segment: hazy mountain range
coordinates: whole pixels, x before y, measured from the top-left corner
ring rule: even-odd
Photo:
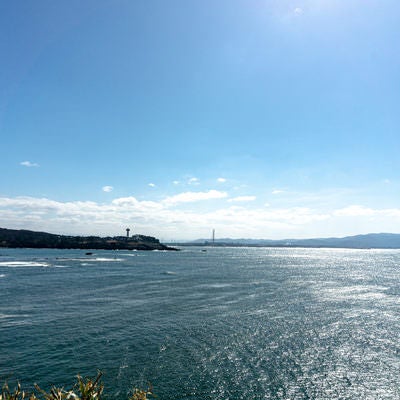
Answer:
[[[263,239],[239,239],[223,238],[215,239],[214,243],[209,239],[200,239],[193,241],[179,244],[184,245],[204,245],[227,246],[248,246],[271,247],[312,247],[316,248],[321,247],[346,248],[400,248],[400,234],[386,233],[371,233],[369,234],[350,236],[339,238],[331,237],[333,238],[294,239],[273,240]]]

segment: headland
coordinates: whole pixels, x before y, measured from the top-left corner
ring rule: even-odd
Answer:
[[[174,248],[164,245],[155,237],[142,235],[104,237],[94,236],[74,236],[60,235],[43,232],[39,232],[27,230],[19,230],[0,228],[0,247],[7,248],[42,248],[65,249],[127,250],[178,250]]]

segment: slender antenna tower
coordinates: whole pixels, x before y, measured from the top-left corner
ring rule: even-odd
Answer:
[[[215,229],[213,229],[212,232],[212,243],[214,246],[215,242]]]
[[[127,228],[126,230],[126,234],[127,240],[129,238],[130,228]]]

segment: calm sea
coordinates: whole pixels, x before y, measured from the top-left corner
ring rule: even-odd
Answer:
[[[187,248],[180,252],[162,252],[96,251],[91,256],[80,250],[32,250],[0,249],[0,380],[20,380],[27,389],[36,382],[46,389],[53,384],[67,387],[73,383],[75,374],[94,376],[98,370],[103,371],[106,391],[111,399],[125,399],[133,385],[144,387],[151,382],[159,399],[400,399],[400,250],[216,248]]]

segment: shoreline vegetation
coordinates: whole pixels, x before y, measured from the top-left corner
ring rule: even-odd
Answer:
[[[162,244],[156,237],[141,235],[108,237],[90,236],[72,236],[60,235],[43,232],[39,232],[27,230],[20,230],[0,228],[0,248],[39,248],[62,249],[106,250],[173,250],[177,251],[178,249]]]
[[[0,400],[83,400],[99,400],[103,399],[104,385],[101,380],[102,374],[103,373],[99,372],[95,378],[84,378],[78,375],[76,384],[71,389],[67,390],[63,388],[53,387],[47,392],[35,383],[35,391],[31,392],[25,392],[21,387],[20,383],[11,391],[6,381],[3,385],[0,394]],[[134,388],[127,400],[146,400],[150,397],[156,397],[153,392],[152,386],[150,385],[146,390],[142,389]]]

